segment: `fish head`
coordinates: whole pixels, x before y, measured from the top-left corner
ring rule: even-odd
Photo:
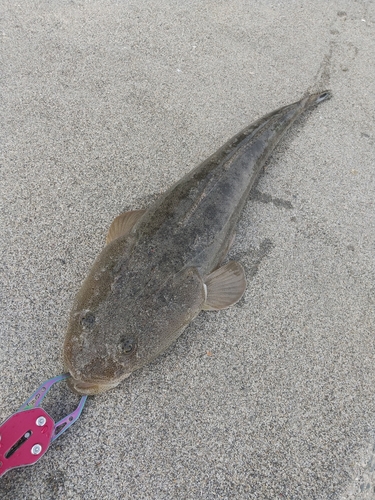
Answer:
[[[124,266],[113,272],[113,266],[102,266],[98,276],[100,266],[96,264],[84,283],[76,298],[72,311],[64,345],[64,365],[73,377],[67,380],[70,387],[76,393],[89,395],[104,392],[116,386],[134,371],[152,360],[169,346],[202,308],[205,298],[203,282],[196,268],[188,268],[167,277],[158,275],[157,270],[151,280],[149,273],[135,273]]]
[[[127,334],[125,327],[119,332],[115,321],[108,321],[107,317],[104,322],[99,310],[92,307],[88,309],[82,308],[72,311],[64,346],[64,358],[65,366],[72,376],[68,381],[69,387],[76,393],[89,395],[98,394],[114,387],[131,374],[136,364],[137,338],[134,334]]]

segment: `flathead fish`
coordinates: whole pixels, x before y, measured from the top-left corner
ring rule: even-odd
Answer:
[[[71,373],[70,388],[80,394],[96,394],[114,387],[133,372],[151,361],[170,346],[201,310],[218,310],[231,306],[239,300],[245,291],[246,281],[242,265],[234,261],[221,265],[233,240],[236,223],[252,188],[257,180],[266,160],[284,133],[304,111],[330,97],[330,92],[325,92],[306,96],[297,102],[281,108],[261,118],[233,137],[214,154],[172,186],[147,210],[137,210],[124,213],[114,219],[107,236],[107,244],[97,258],[76,297],[72,311],[64,346],[64,360],[66,368]]]

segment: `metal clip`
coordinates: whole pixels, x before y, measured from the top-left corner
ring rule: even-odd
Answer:
[[[6,472],[11,469],[23,466],[32,465],[44,455],[50,444],[74,423],[79,418],[87,398],[87,396],[82,397],[78,406],[74,411],[56,423],[54,421],[46,411],[39,407],[42,401],[51,387],[56,383],[66,379],[71,376],[68,374],[64,374],[50,379],[43,383],[17,411],[0,425],[0,477]]]

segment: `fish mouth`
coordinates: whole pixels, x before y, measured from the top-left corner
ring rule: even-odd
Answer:
[[[110,383],[106,382],[90,381],[91,382],[86,381],[78,380],[72,377],[67,380],[68,387],[75,393],[79,395],[96,395],[111,389],[117,386],[120,381],[121,380]]]

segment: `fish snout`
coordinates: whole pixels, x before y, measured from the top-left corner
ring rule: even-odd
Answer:
[[[92,382],[80,380],[76,379],[72,377],[67,380],[68,387],[75,393],[81,395],[96,395],[106,391],[116,386],[121,381],[117,381],[116,383],[108,383]]]

